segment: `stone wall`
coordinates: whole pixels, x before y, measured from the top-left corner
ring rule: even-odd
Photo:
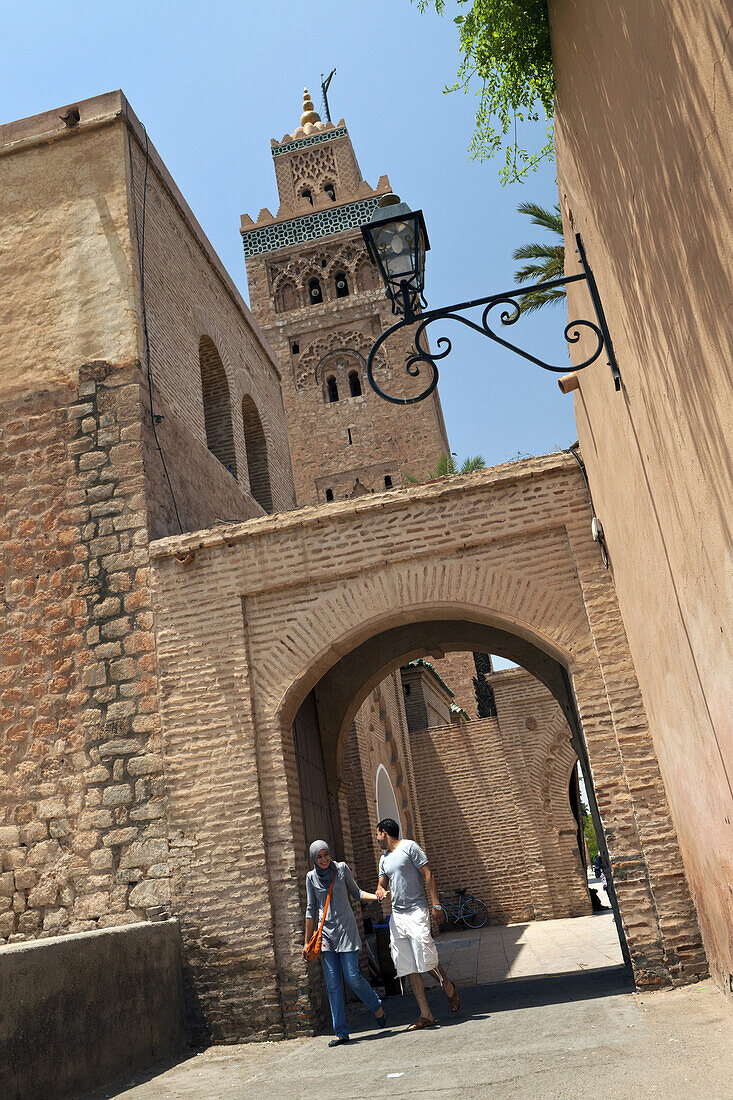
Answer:
[[[0,896],[0,934],[11,941],[35,935],[82,930],[144,918],[147,908],[167,903],[166,848],[152,614],[147,573],[147,532],[140,426],[140,374],[100,362],[81,367],[78,388],[32,395],[3,403],[3,479],[7,494],[3,525],[6,625],[0,644],[3,650],[3,771]],[[29,462],[36,473],[29,481]]]
[[[101,1086],[109,1089],[117,1077],[126,1085],[131,1076],[157,1061],[175,1056],[184,1047],[180,943],[177,921],[112,929],[0,948],[0,1095],[9,1100],[65,1100]]]
[[[556,127],[559,192],[568,242],[569,273],[575,269],[573,232],[580,232],[597,280],[622,377],[622,392],[615,393],[604,360],[581,372],[574,398],[579,437],[596,507],[606,535],[614,580],[711,965],[719,985],[729,994],[733,960],[733,730],[731,719],[733,584],[731,578],[733,494],[730,303],[733,297],[733,219],[730,200],[730,139],[733,123],[731,11],[725,0],[674,0],[665,6],[643,0],[554,0],[549,4],[557,92]],[[588,299],[573,287],[569,316],[588,316]]]

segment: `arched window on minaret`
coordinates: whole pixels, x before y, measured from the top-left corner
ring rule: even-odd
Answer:
[[[338,402],[339,398],[337,382],[335,376],[329,376],[326,382],[326,390],[329,404],[330,403]]]
[[[275,295],[275,307],[277,313],[286,312],[296,308],[298,304],[296,287],[293,282],[289,280],[284,280],[277,289]]]
[[[330,182],[323,185],[323,190],[332,202],[336,202],[335,186]]]
[[[313,197],[312,192],[310,188],[306,187],[301,192],[301,197],[305,200],[311,205],[313,205]]]
[[[356,271],[356,286],[358,290],[363,291],[378,288],[378,275],[376,267],[369,259],[365,258],[360,261]]]
[[[348,296],[350,292],[346,275],[344,272],[340,271],[335,276],[335,289],[337,298],[340,298]]]
[[[358,371],[352,370],[348,376],[351,397],[362,396],[362,389]]]
[[[309,299],[311,304],[318,304],[323,302],[323,296],[321,286],[319,279],[314,277],[308,282]]]

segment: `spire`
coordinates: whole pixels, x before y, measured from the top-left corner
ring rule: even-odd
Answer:
[[[299,124],[303,127],[307,124],[321,123],[320,117],[315,110],[309,94],[308,90],[304,89],[303,113]]]

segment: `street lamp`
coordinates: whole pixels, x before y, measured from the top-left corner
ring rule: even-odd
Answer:
[[[395,195],[390,193],[382,196],[370,222],[362,226],[362,234],[370,256],[377,266],[381,277],[385,285],[387,297],[391,299],[393,313],[404,315],[406,324],[414,322],[416,309],[425,304],[423,297],[426,252],[430,247],[423,217],[421,211],[414,212]]]
[[[583,281],[587,284],[596,320],[578,319],[565,325],[564,334],[567,343],[577,344],[584,332],[593,336],[595,343],[591,354],[571,369],[576,373],[594,362],[605,352],[616,390],[620,390],[620,374],[595,279],[587,260],[580,235],[575,233],[576,249],[582,271],[576,274],[437,309],[427,310],[423,295],[426,251],[430,248],[421,210],[414,212],[395,195],[383,195],[370,221],[361,228],[368,253],[378,269],[394,312],[401,318],[379,336],[371,349],[367,363],[367,379],[378,396],[394,404],[409,405],[424,400],[435,390],[438,380],[438,361],[447,357],[452,349],[451,338],[441,335],[437,340],[438,351],[431,352],[426,335],[429,326],[439,320],[454,320],[499,344],[547,371],[566,375],[569,366],[548,364],[499,334],[516,323],[522,314],[521,303],[526,295]],[[405,361],[405,371],[412,378],[419,377],[423,363],[429,368],[429,383],[415,396],[404,398],[386,393],[375,380],[373,370],[375,355],[394,332],[415,324],[413,346]],[[480,323],[465,316],[461,313],[483,306]]]

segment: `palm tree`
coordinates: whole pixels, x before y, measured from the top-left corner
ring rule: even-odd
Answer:
[[[530,261],[515,272],[515,280],[518,284],[550,281],[564,276],[564,264],[565,248],[560,206],[556,204],[554,210],[549,210],[533,202],[522,202],[517,208],[519,212],[530,217],[533,224],[548,231],[558,238],[557,242],[541,242],[531,243],[514,250],[513,259]],[[565,287],[558,287],[528,294],[521,299],[521,310],[525,313],[533,312],[548,304],[566,299]]]
[[[447,476],[451,476],[473,472],[485,468],[486,464],[484,457],[479,454],[468,457],[459,465],[454,455],[445,453],[440,456],[435,471],[428,471],[428,479],[433,480]],[[418,478],[411,474],[404,473],[403,478],[405,484],[418,484]]]

